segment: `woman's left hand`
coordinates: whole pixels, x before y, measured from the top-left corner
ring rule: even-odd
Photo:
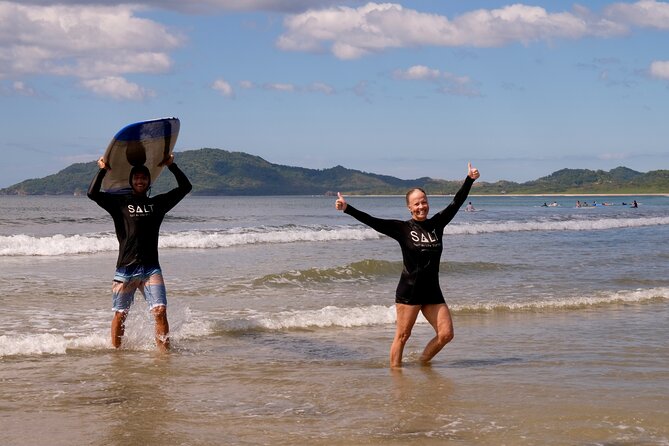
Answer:
[[[475,180],[479,178],[480,176],[479,170],[476,168],[472,167],[471,162],[469,162],[468,165],[468,177],[469,177]]]

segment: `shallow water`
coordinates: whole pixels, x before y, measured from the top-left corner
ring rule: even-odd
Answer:
[[[388,369],[388,351],[394,331],[393,293],[401,267],[399,250],[394,241],[380,236],[333,209],[331,197],[186,198],[163,224],[161,260],[167,284],[173,351],[166,355],[154,351],[151,322],[140,296],[129,318],[124,348],[115,352],[109,347],[110,291],[116,248],[111,222],[91,201],[80,197],[0,197],[0,302],[0,417],[3,421],[3,444],[172,444],[195,445],[238,444],[443,444],[447,441],[463,444],[669,445],[669,366],[668,327],[669,197],[635,197],[642,205],[636,210],[620,204],[622,197],[597,197],[618,205],[574,210],[575,198],[558,198],[561,208],[543,208],[544,197],[471,197],[481,212],[459,214],[447,229],[440,279],[454,318],[456,337],[427,368],[415,362],[433,332],[421,318],[405,351],[405,368]],[[388,218],[407,218],[401,197],[352,197],[348,201],[372,214]],[[444,196],[431,198],[433,212],[450,200]]]

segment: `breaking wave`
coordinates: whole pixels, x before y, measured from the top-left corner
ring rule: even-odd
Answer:
[[[247,332],[360,327],[395,324],[395,306],[371,305],[355,307],[327,306],[319,309],[266,312],[253,310],[233,311],[216,315],[212,320],[205,314],[198,314],[187,308],[177,309],[177,316],[171,336],[177,345],[192,342],[198,338],[214,335],[233,335]],[[669,299],[669,288],[663,287],[640,290],[607,292],[594,296],[576,296],[525,302],[487,302],[449,305],[453,314],[526,313],[540,313],[562,311],[578,311],[617,305],[637,305],[666,303]],[[67,334],[44,333],[12,334],[0,336],[0,357],[21,355],[65,354],[70,351],[83,350],[110,350],[107,329],[91,333]],[[134,329],[127,332],[131,349],[148,350],[154,349],[152,338],[152,321],[133,320],[130,325]],[[421,314],[416,323],[428,324]],[[140,318],[140,312],[130,313]]]
[[[218,230],[193,230],[161,234],[159,246],[163,248],[184,249],[215,249],[246,245],[363,240],[371,240],[383,237],[373,230],[360,225],[338,226],[308,226],[286,225],[284,226],[267,226]],[[118,250],[118,243],[115,236],[112,232],[77,235],[66,235],[60,234],[40,237],[22,234],[6,236],[0,236],[0,256],[49,256],[72,255],[114,251]],[[446,233],[463,235],[529,231],[590,231],[664,225],[669,225],[669,217],[653,217],[649,218],[624,218],[552,221],[508,221],[456,224],[446,226]]]

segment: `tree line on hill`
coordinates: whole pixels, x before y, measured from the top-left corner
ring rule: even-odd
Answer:
[[[338,191],[350,195],[378,195],[403,194],[411,187],[422,187],[431,195],[453,195],[460,187],[462,179],[452,181],[425,177],[409,180],[350,169],[340,166],[324,169],[312,169],[274,164],[254,155],[211,148],[178,152],[178,164],[193,183],[193,195],[331,195]],[[472,193],[482,195],[505,194],[624,194],[669,193],[669,170],[657,170],[643,173],[624,167],[618,167],[609,171],[581,169],[563,169],[536,180],[520,183],[505,181],[490,183],[480,181],[475,183]],[[57,173],[38,179],[30,179],[0,190],[2,195],[84,195],[98,168],[96,161],[73,164]],[[176,186],[173,176],[163,174],[152,187],[153,194],[166,191]]]

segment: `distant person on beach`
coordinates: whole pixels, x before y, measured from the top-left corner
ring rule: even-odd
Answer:
[[[467,205],[465,209],[466,212],[474,212],[475,210],[475,209],[471,201],[467,204]]]
[[[480,175],[478,170],[469,163],[467,177],[449,205],[432,217],[428,219],[429,208],[428,199],[424,190],[415,187],[406,193],[406,203],[412,218],[405,221],[376,218],[358,210],[347,202],[339,192],[335,207],[377,231],[396,240],[401,248],[404,266],[396,291],[396,331],[390,352],[391,367],[401,367],[403,351],[420,311],[434,329],[436,334],[428,343],[418,360],[425,365],[449,342],[453,339],[454,333],[451,315],[442,293],[439,282],[439,267],[443,246],[442,241],[444,228],[454,217],[466,199],[474,182]]]
[[[636,208],[638,208],[638,204],[636,200],[635,201],[634,199],[631,207]]]
[[[101,157],[98,161],[99,171],[91,183],[87,195],[110,214],[113,220],[119,245],[119,253],[112,288],[114,314],[111,325],[111,341],[114,348],[119,348],[125,331],[125,321],[136,291],[140,289],[155,319],[155,333],[157,346],[163,351],[169,350],[169,327],[166,310],[166,292],[158,255],[159,229],[165,215],[191,191],[192,186],[186,176],[174,162],[174,154],[163,162],[174,175],[177,181],[177,187],[166,193],[151,197],[147,196],[151,182],[149,169],[143,165],[133,167],[130,173],[129,180],[132,191],[126,194],[113,194],[100,191],[103,178],[110,168]]]

